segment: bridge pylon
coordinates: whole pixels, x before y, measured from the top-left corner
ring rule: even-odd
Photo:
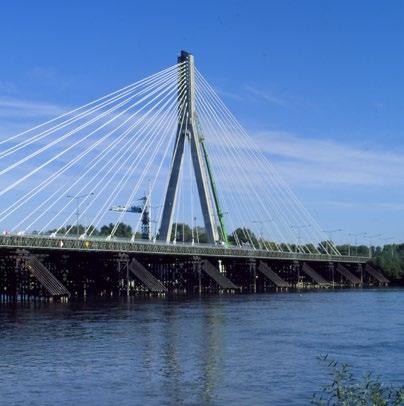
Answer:
[[[195,101],[195,72],[194,55],[182,50],[178,60],[178,125],[168,184],[166,192],[159,235],[160,240],[170,242],[171,238],[174,211],[177,199],[179,178],[183,162],[185,141],[190,143],[191,156],[204,223],[208,241],[210,243],[227,242],[227,236],[224,229],[223,220],[212,174],[198,119]]]

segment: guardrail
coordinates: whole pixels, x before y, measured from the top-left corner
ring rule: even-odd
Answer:
[[[317,254],[297,253],[274,251],[258,250],[247,247],[233,247],[204,244],[178,244],[166,243],[158,241],[154,242],[144,241],[133,241],[126,239],[116,239],[108,241],[97,237],[84,239],[69,237],[58,237],[31,235],[13,235],[9,234],[0,236],[0,247],[63,250],[113,252],[164,255],[213,257],[233,257],[259,259],[277,259],[333,262],[356,263],[364,263],[368,261],[368,257]]]

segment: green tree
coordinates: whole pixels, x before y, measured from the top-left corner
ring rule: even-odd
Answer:
[[[249,245],[253,244],[254,246],[258,248],[259,246],[257,238],[253,231],[247,228],[243,227],[243,228],[239,227],[230,235],[228,237],[229,243],[231,243],[235,245]]]
[[[196,226],[195,228],[194,226],[194,238],[196,243],[207,243],[208,241],[206,232],[205,228],[200,226]]]
[[[132,228],[131,226],[124,223],[120,222],[117,227],[114,236],[121,238],[131,238],[133,233]],[[108,225],[103,225],[100,230],[99,234],[103,236],[107,236],[111,234],[115,225],[115,224],[111,223]]]
[[[189,225],[184,223],[173,223],[171,234],[171,240],[175,240],[174,239],[178,242],[191,242],[192,240],[192,233],[191,229]]]

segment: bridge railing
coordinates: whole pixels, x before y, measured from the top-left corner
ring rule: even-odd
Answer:
[[[353,263],[365,263],[368,259],[367,257],[300,253],[260,250],[247,247],[238,247],[206,244],[168,243],[157,241],[136,240],[132,241],[128,239],[118,238],[108,241],[100,237],[94,237],[82,239],[78,238],[65,236],[25,235],[20,235],[9,234],[0,236],[0,247],[65,250],[117,252],[164,255],[189,255],[223,257],[236,257],[243,258],[297,260],[338,262]]]

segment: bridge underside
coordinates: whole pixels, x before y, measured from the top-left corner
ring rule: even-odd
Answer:
[[[305,288],[323,288],[385,285],[388,281],[379,278],[379,274],[367,269],[363,260],[325,259],[264,257],[259,253],[254,257],[252,252],[238,256],[222,255],[213,246],[211,251],[198,256],[196,252],[186,254],[180,250],[164,253],[109,250],[104,251],[87,249],[77,250],[61,248],[57,249],[45,247],[20,247],[2,246],[0,250],[0,300],[23,300],[28,298],[59,296],[45,287],[43,281],[56,279],[62,287],[60,297],[69,296],[79,298],[101,296],[108,297],[125,296],[153,292],[161,294],[170,293],[196,293],[224,291],[241,292],[261,292]],[[27,256],[41,264],[44,276],[39,280],[29,267],[23,265]],[[46,280],[46,268],[50,274]]]

